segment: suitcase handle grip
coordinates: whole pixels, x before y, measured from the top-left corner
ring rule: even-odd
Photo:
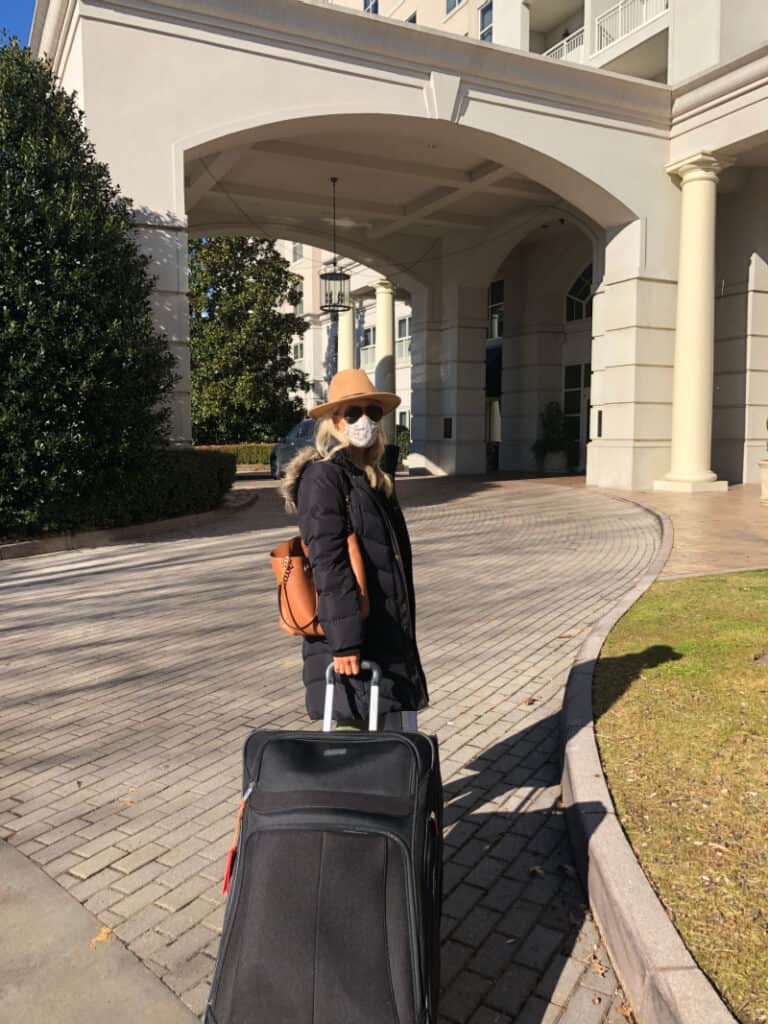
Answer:
[[[377,731],[378,723],[379,692],[382,673],[380,666],[376,662],[362,660],[359,667],[363,670],[368,670],[372,672],[369,714],[369,731]],[[329,732],[331,728],[335,674],[332,660],[327,667],[325,678],[326,682],[323,723],[323,731]]]

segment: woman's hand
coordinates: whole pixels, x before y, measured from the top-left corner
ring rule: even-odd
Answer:
[[[339,656],[335,656],[333,660],[334,671],[338,674],[350,676],[357,676],[360,671],[360,657],[358,653]]]

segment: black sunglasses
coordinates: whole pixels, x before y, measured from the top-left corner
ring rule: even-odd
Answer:
[[[351,425],[358,421],[363,414],[367,415],[372,422],[376,423],[380,421],[383,415],[383,410],[381,406],[375,405],[370,405],[363,408],[356,405],[351,405],[345,409],[342,415],[344,420]]]

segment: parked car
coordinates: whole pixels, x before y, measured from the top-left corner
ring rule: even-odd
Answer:
[[[302,448],[314,445],[315,435],[318,424],[314,419],[306,418],[293,428],[289,432],[284,438],[279,439],[272,450],[270,458],[270,470],[273,478],[277,479],[285,475],[285,467]]]

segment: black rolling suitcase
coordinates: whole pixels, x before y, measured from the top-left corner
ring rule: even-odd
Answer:
[[[244,747],[244,794],[224,884],[234,866],[218,959],[205,1019],[206,1024],[436,1024],[439,981],[439,944],[442,868],[442,798],[437,739],[417,734],[376,731],[380,670],[373,664],[362,662],[372,672],[370,732],[254,732]],[[327,674],[325,728],[329,730],[334,671]]]

